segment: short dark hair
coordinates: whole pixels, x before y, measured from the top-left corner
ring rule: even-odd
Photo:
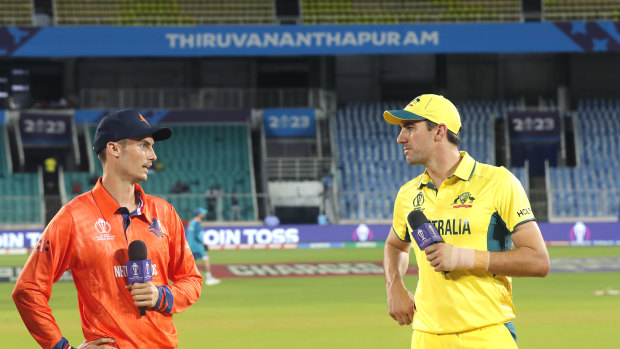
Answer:
[[[457,147],[460,146],[461,142],[459,136],[453,132],[449,130],[447,130],[447,138],[449,142],[457,146]],[[426,122],[428,131],[430,131],[435,128],[438,124],[433,122],[429,120],[425,120]],[[462,126],[461,129],[462,131]],[[460,134],[460,129],[459,132]]]

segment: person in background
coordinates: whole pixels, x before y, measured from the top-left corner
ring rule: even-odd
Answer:
[[[216,219],[215,214],[215,210],[217,198],[217,194],[216,187],[217,186],[214,185],[210,186],[206,193],[206,199],[207,209],[208,213],[206,219],[210,221],[214,221]]]
[[[265,225],[268,226],[272,227],[277,226],[280,224],[280,220],[279,219],[276,215],[274,211],[272,210],[269,215],[266,216],[264,220]]]
[[[190,222],[187,231],[186,238],[195,260],[198,265],[202,264],[205,271],[205,284],[209,286],[219,284],[222,280],[212,277],[210,261],[208,254],[208,246],[203,243],[203,236],[202,221],[205,217],[207,213],[207,210],[201,207],[197,207],[194,212],[195,216]]]
[[[237,192],[236,188],[234,188],[231,194],[231,206],[230,210],[231,212],[231,216],[230,220],[233,221],[237,221],[241,220],[240,211],[239,198],[238,200]]]
[[[76,181],[75,180],[72,184],[72,194],[81,194],[82,192],[82,186],[80,182]]]

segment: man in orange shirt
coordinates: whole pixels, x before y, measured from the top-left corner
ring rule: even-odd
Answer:
[[[182,312],[199,299],[202,285],[202,280],[185,239],[183,224],[172,205],[161,199],[146,194],[137,183],[147,179],[148,170],[157,158],[153,148],[154,142],[167,139],[172,135],[169,128],[152,128],[137,110],[126,110],[108,114],[101,122],[96,131],[93,147],[103,165],[103,174],[92,190],[77,197],[62,207],[47,227],[23,269],[13,292],[13,298],[23,320],[34,339],[44,348],[72,348],[62,335],[53,317],[48,303],[53,284],[70,268],[77,291],[82,328],[85,340],[78,348],[174,348],[178,346],[177,332],[172,320],[172,314]],[[128,259],[128,245],[135,240],[142,240],[147,246],[147,256],[152,262],[152,282],[128,284],[126,266]],[[141,316],[138,307],[147,307],[146,316]]]

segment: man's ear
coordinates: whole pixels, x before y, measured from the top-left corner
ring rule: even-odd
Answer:
[[[106,146],[106,149],[113,157],[118,158],[120,155],[120,144],[116,142],[108,142]]]
[[[443,138],[447,136],[447,128],[445,124],[440,124],[436,127],[435,132],[436,132],[435,137],[434,137],[436,141],[440,141]]]

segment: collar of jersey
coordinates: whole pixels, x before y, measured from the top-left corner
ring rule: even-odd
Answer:
[[[103,186],[101,182],[102,178],[100,177],[92,191],[94,198],[104,217],[105,221],[110,221],[114,215],[119,210],[120,206],[111,196]],[[134,184],[135,190],[139,195],[142,203],[140,209],[140,213],[145,215],[146,219],[150,222],[152,218],[148,215],[147,204],[145,201],[145,194],[142,188],[138,184]]]
[[[455,176],[465,181],[469,181],[473,174],[475,168],[476,162],[466,151],[460,151],[461,159],[462,159],[456,169],[453,175],[447,178]],[[426,168],[418,183],[417,188],[419,189],[423,186],[427,186],[431,180]]]

